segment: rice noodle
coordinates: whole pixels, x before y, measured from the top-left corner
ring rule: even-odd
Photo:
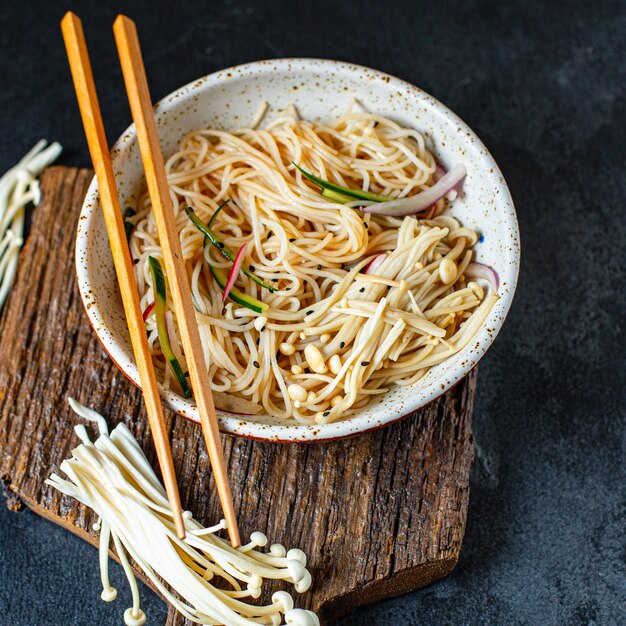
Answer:
[[[439,200],[425,219],[364,214],[359,208],[367,201],[340,204],[326,197],[296,169],[293,163],[336,185],[399,198],[415,195],[433,186],[441,173],[421,134],[376,114],[357,111],[344,114],[333,125],[301,120],[293,107],[263,129],[245,128],[230,132],[214,129],[199,130],[186,135],[166,165],[177,222],[213,389],[257,404],[274,418],[294,419],[303,424],[325,423],[343,419],[388,387],[411,382],[468,345],[479,328],[476,315],[484,320],[496,298],[468,289],[463,270],[472,260],[477,234],[445,214],[446,199]],[[192,224],[182,209],[187,203],[205,224],[224,200],[231,199],[216,217],[211,229],[234,251],[246,245],[244,267],[277,290],[272,293],[242,274],[237,280],[238,290],[268,305],[262,330],[250,322],[262,315],[233,302],[222,308],[220,289],[209,270],[209,263],[227,273],[232,266]],[[160,256],[156,225],[146,189],[138,197],[130,244],[144,308],[153,300],[150,274],[146,270],[148,255]],[[324,362],[316,369],[306,360],[305,349],[311,343],[319,349]],[[163,363],[154,325],[147,325],[155,361]],[[296,383],[307,391],[306,400],[290,398],[287,387]],[[342,364],[337,373],[328,372],[330,361],[336,354]],[[375,276],[360,273],[377,256]],[[444,283],[439,267],[445,258],[445,268]],[[266,112],[262,107],[255,125]]]

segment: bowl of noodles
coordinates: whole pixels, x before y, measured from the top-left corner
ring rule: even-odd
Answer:
[[[511,306],[519,269],[519,230],[509,190],[492,156],[467,125],[436,99],[408,83],[375,70],[346,63],[309,59],[278,59],[229,68],[186,85],[156,104],[155,110],[177,224],[221,429],[234,435],[281,442],[312,442],[351,436],[391,423],[428,404],[465,376],[491,346]],[[199,419],[187,377],[185,361],[133,125],[113,146],[112,156],[146,328],[163,399],[172,410],[196,423]],[[78,284],[89,320],[107,353],[131,382],[139,383],[94,178],[85,200],[77,230],[76,257]]]

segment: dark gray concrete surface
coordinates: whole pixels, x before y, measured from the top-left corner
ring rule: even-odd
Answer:
[[[504,330],[482,364],[474,424],[477,448],[467,532],[459,566],[449,578],[419,592],[365,609],[340,624],[400,626],[457,624],[608,625],[625,623],[624,464],[626,397],[625,287],[625,240],[626,4],[622,2],[368,2],[261,2],[215,0],[211,2],[87,2],[5,3],[0,14],[0,111],[0,168],[3,172],[41,136],[61,141],[67,147],[62,164],[89,165],[58,26],[63,11],[72,6],[84,19],[110,138],[116,137],[130,121],[110,26],[119,9],[137,19],[154,97],[159,98],[185,82],[226,66],[257,59],[284,56],[315,56],[347,60],[382,69],[423,87],[463,117],[491,149],[511,188],[521,225],[523,262],[517,297]],[[17,626],[120,624],[129,593],[112,605],[100,602],[96,551],[76,538],[27,512],[19,515],[0,509],[0,625]],[[151,625],[164,623],[165,605],[144,588],[143,597]],[[114,566],[116,586],[125,589],[119,567]]]

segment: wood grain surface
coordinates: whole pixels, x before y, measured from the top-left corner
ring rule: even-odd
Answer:
[[[419,588],[449,573],[457,562],[464,532],[469,492],[469,474],[474,452],[471,422],[476,371],[430,406],[389,427],[356,438],[329,444],[279,445],[222,436],[243,540],[256,529],[288,547],[300,547],[307,553],[315,584],[310,592],[296,598],[297,606],[314,608],[326,624],[364,604]],[[43,203],[34,211],[31,233],[22,252],[17,280],[0,322],[0,476],[9,494],[9,506],[18,510],[20,502],[96,545],[97,537],[90,525],[96,520],[90,511],[43,483],[78,443],[72,429],[77,420],[65,401],[69,395],[103,413],[111,425],[124,420],[157,468],[156,460],[139,391],[116,368],[99,345],[83,311],[74,275],[74,238],[79,209],[92,175],[90,171],[53,167],[42,175]],[[165,411],[183,506],[205,523],[214,523],[221,516],[200,427]],[[171,608],[166,624],[181,626],[187,622]]]

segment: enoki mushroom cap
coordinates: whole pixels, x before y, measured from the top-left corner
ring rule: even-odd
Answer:
[[[279,611],[284,614],[288,612],[293,610],[294,606],[293,598],[288,592],[284,591],[276,591],[272,596],[272,603],[276,605]]]
[[[117,589],[113,587],[109,587],[108,589],[103,589],[101,593],[101,599],[106,602],[111,602],[116,599],[118,594]]]
[[[299,561],[305,568],[307,563],[307,558],[305,553],[301,550],[297,548],[291,548],[287,553],[287,559]]]
[[[135,614],[132,607],[127,609],[124,613],[124,621],[127,626],[143,626],[146,622],[146,615],[144,611],[139,608]]]
[[[309,590],[311,586],[312,582],[312,578],[310,572],[305,569],[303,578],[295,583],[295,588],[298,593],[303,593]]]
[[[283,558],[285,557],[287,553],[285,548],[282,544],[276,543],[271,545],[269,550],[271,555],[278,557]]]
[[[256,531],[251,534],[250,539],[252,543],[259,547],[263,547],[268,544],[268,539],[266,535],[262,532]]]
[[[285,621],[288,626],[321,626],[318,617],[311,611],[300,609],[294,609],[285,614]]]
[[[296,583],[304,579],[306,571],[305,567],[297,560],[287,560],[287,568],[293,581]]]

